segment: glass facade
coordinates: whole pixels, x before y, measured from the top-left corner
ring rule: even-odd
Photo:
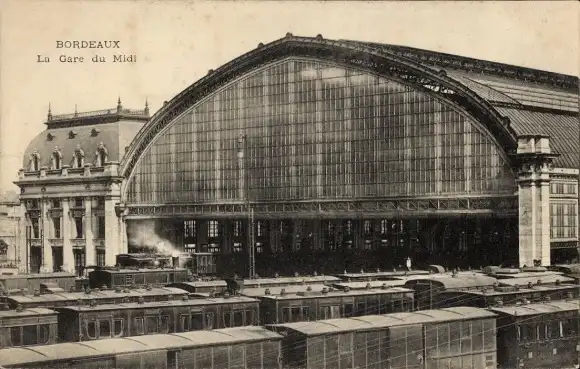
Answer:
[[[577,206],[575,202],[571,202],[569,203],[554,203],[550,204],[551,208],[550,214],[551,222],[551,239],[564,239],[577,238]]]
[[[503,154],[488,132],[468,117],[432,96],[399,83],[356,70],[350,70],[311,60],[287,59],[253,72],[231,83],[195,105],[160,134],[144,154],[129,184],[128,201],[133,204],[178,203],[220,203],[243,200],[246,183],[252,201],[282,201],[324,199],[355,199],[385,197],[418,196],[430,197],[471,194],[478,195],[513,194],[515,187],[514,176]],[[239,142],[240,134],[246,136],[242,146]],[[239,153],[242,149],[244,154],[241,160]]]

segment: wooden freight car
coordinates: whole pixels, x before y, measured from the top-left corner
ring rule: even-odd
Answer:
[[[308,322],[292,323],[266,326],[270,329],[283,335],[282,346],[284,368],[319,369],[335,369],[358,368],[375,369],[442,368],[487,369],[496,367],[496,357],[495,314],[486,310],[467,307],[460,307],[438,310],[430,310],[412,313],[398,313]]]
[[[260,296],[260,311],[262,324],[271,324],[304,321],[311,321],[334,318],[360,316],[372,314],[409,311],[413,310],[413,290],[397,287],[388,289],[346,290],[342,291],[326,288],[317,291],[305,286],[303,290],[294,294],[279,293],[281,295],[268,295]]]
[[[440,303],[439,293],[445,291],[457,291],[478,290],[485,287],[491,287],[498,284],[497,279],[477,273],[465,272],[448,274],[436,274],[425,276],[418,276],[406,281],[404,287],[411,289],[415,291],[415,306],[416,310],[431,309],[441,308]]]
[[[517,305],[519,306],[496,306],[489,309],[499,315],[498,322],[498,356],[499,368],[573,368],[578,364],[580,336],[579,331],[579,315],[580,299],[566,301],[547,301],[543,303]]]
[[[101,288],[105,286],[112,289],[139,286],[144,287],[149,285],[154,286],[164,286],[172,283],[181,282],[187,282],[190,278],[188,269],[178,268],[161,268],[139,269],[126,269],[112,268],[110,269],[97,269],[89,273],[89,283],[91,288]]]
[[[65,291],[76,290],[76,279],[75,275],[68,273],[60,272],[56,273],[23,274],[9,275],[0,275],[0,293],[8,293],[24,291],[32,294],[36,291]]]
[[[580,285],[572,284],[546,285],[534,285],[530,284],[524,287],[508,286],[497,286],[484,288],[476,290],[458,291],[443,291],[438,294],[438,298],[437,305],[441,307],[468,306],[484,308],[493,305],[501,300],[504,305],[514,305],[522,301],[537,302],[543,301],[547,298],[554,300],[562,300],[580,297]]]
[[[59,336],[62,341],[73,342],[94,340],[113,337],[124,337],[163,333],[171,333],[198,330],[207,330],[252,325],[257,323],[259,315],[259,309],[258,300],[245,297],[231,297],[198,299],[190,300],[185,296],[179,300],[159,302],[144,302],[120,304],[70,306],[56,309],[59,313]]]
[[[243,327],[210,331],[164,334],[125,338],[118,338],[80,343],[63,343],[26,349],[20,348],[0,349],[0,363],[4,368],[37,369],[61,369],[65,368],[84,369],[228,369],[280,369],[281,343],[282,336],[276,333],[260,327]]]
[[[8,304],[12,309],[19,305],[25,308],[32,308],[39,307],[50,308],[63,307],[73,305],[78,305],[80,300],[84,305],[93,302],[97,304],[111,304],[133,302],[137,302],[141,297],[145,302],[160,301],[165,301],[183,296],[188,295],[188,292],[177,288],[159,287],[149,287],[140,289],[124,289],[118,288],[114,290],[101,290],[97,289],[81,292],[42,294],[38,293],[21,295],[13,294],[0,297],[0,301]]]
[[[27,346],[51,344],[56,343],[57,337],[57,314],[55,311],[41,308],[25,309],[18,307],[17,309],[11,310],[0,311],[0,347]]]

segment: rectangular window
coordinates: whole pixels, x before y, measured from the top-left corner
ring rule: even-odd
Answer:
[[[234,237],[240,237],[242,233],[241,231],[242,229],[242,222],[238,220],[235,220],[233,223],[233,233]]]
[[[244,311],[234,311],[233,316],[234,319],[233,324],[234,327],[240,327],[245,325],[244,322]]]
[[[86,323],[86,334],[88,338],[93,339],[97,339],[97,325],[95,321],[91,321]]]
[[[141,335],[145,333],[144,326],[144,322],[143,318],[139,318],[141,317],[137,318],[134,318],[134,320],[135,330],[136,334]]]
[[[84,199],[82,197],[78,197],[74,199],[74,207],[77,208],[83,208],[84,206]]]
[[[203,314],[201,313],[192,313],[191,316],[191,330],[203,330]]]
[[[210,238],[214,238],[218,237],[219,233],[219,225],[218,221],[213,220],[208,222],[208,237]]]
[[[111,320],[99,320],[99,338],[107,338],[111,336],[110,321]]]
[[[155,316],[146,316],[145,319],[147,334],[154,334],[159,332],[159,317]]]
[[[61,237],[61,217],[55,217],[52,219],[53,223],[53,238],[58,239],[62,238]]]
[[[39,344],[47,344],[49,340],[50,336],[50,326],[47,324],[40,324],[42,325],[38,325],[38,330]]]
[[[21,333],[22,328],[20,327],[10,327],[10,333],[11,345],[14,346],[22,346],[22,331]]]
[[[60,199],[52,199],[51,202],[51,207],[54,209],[60,209],[61,207],[61,203]]]
[[[105,233],[106,235],[105,228],[105,217],[103,216],[97,216],[96,219],[97,227],[96,238],[101,239],[102,239],[106,238]]]
[[[96,256],[97,266],[103,267],[106,265],[105,260],[105,251],[103,250],[97,249],[96,252]]]
[[[168,333],[170,328],[169,324],[170,324],[169,320],[169,316],[165,315],[163,316],[161,316],[160,321],[159,328],[159,332],[162,333]]]
[[[206,330],[210,330],[214,328],[215,324],[215,320],[214,315],[213,313],[205,313],[205,328]]]
[[[73,250],[75,270],[76,275],[78,276],[82,276],[84,271],[85,265],[85,254],[84,250]]]
[[[115,319],[114,322],[114,334],[113,332],[114,337],[122,337],[123,335],[123,330],[124,320],[122,319]]]
[[[233,245],[233,252],[238,253],[243,252],[243,247],[241,242],[235,242]]]
[[[180,327],[182,332],[185,332],[190,331],[190,315],[182,314],[180,317]]]
[[[33,239],[37,239],[40,238],[39,218],[31,218],[32,234],[33,235],[31,235]]]
[[[577,207],[575,202],[573,203],[554,203],[550,204],[551,232],[551,239],[573,238],[577,237],[577,228],[576,224],[577,220]]]
[[[232,321],[231,323],[232,318],[232,314],[229,312],[225,312],[223,315],[223,323],[225,328],[233,327],[232,326]]]
[[[185,221],[184,222],[184,235],[186,238],[190,238],[195,239],[196,237],[196,221],[194,220],[187,220]]]
[[[282,309],[282,323],[290,323],[291,321],[290,308],[285,307],[283,308]]]
[[[22,327],[23,337],[23,345],[34,345],[38,344],[38,333],[37,326],[35,325],[27,325],[29,326],[24,326]]]
[[[75,217],[74,220],[75,227],[76,233],[76,238],[79,239],[83,239],[84,237],[84,226],[83,217]]]

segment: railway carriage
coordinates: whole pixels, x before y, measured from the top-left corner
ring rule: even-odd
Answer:
[[[67,291],[76,290],[76,278],[73,274],[61,272],[55,273],[22,274],[10,275],[0,275],[0,292],[4,294],[24,291],[31,294],[37,291]]]
[[[26,309],[19,307],[17,309],[11,310],[0,311],[0,347],[28,346],[52,344],[56,343],[58,331],[57,326],[57,313],[52,310],[40,308]]]
[[[339,369],[356,368],[379,369],[387,368],[392,369],[424,368],[429,369],[443,368],[466,369],[488,369],[496,367],[496,357],[495,314],[483,309],[463,307],[408,313],[399,313],[317,321],[271,325],[266,327],[284,336],[282,342],[283,362],[284,368],[317,369]]]
[[[361,282],[380,281],[403,280],[407,277],[412,276],[428,275],[431,273],[429,271],[419,270],[410,270],[412,271],[405,270],[381,271],[377,270],[376,272],[366,272],[362,271],[359,273],[346,273],[336,275],[343,281],[352,282]]]
[[[12,309],[19,305],[25,308],[33,308],[37,307],[52,308],[63,307],[73,305],[78,305],[80,300],[84,304],[89,304],[93,302],[97,304],[112,304],[132,302],[137,302],[141,297],[145,302],[160,301],[165,301],[179,297],[186,296],[188,292],[178,288],[162,287],[149,287],[140,289],[118,288],[114,290],[109,290],[89,289],[84,292],[79,292],[43,294],[38,293],[21,295],[13,294],[0,297],[0,301],[7,303]]]
[[[190,273],[187,269],[179,268],[165,268],[127,269],[114,268],[110,269],[98,269],[89,273],[89,283],[91,288],[101,288],[105,286],[112,289],[140,286],[140,287],[151,286],[164,286],[172,283],[189,281],[190,277]]]
[[[306,285],[331,284],[339,281],[339,278],[332,276],[323,275],[321,276],[306,276],[284,277],[266,278],[248,279],[244,280],[238,279],[226,279],[228,286],[228,290],[234,293],[250,288],[261,288],[280,287],[291,286]]]
[[[329,288],[325,288],[316,291],[305,286],[302,291],[292,294],[281,293],[277,295],[269,295],[259,296],[262,324],[271,324],[304,321],[311,321],[344,317],[362,316],[371,314],[410,311],[413,309],[413,290],[397,287],[385,289],[349,290],[340,291]]]
[[[190,300],[185,296],[179,300],[159,302],[144,302],[120,304],[92,305],[83,305],[58,308],[59,316],[59,337],[61,341],[72,342],[87,341],[115,337],[124,337],[163,333],[171,333],[198,330],[206,330],[252,325],[258,323],[259,311],[258,300],[245,297],[230,297],[199,299]]]
[[[202,295],[208,295],[211,293],[221,294],[227,291],[227,283],[223,280],[211,280],[205,281],[201,281],[181,282],[169,284],[169,287],[178,288],[193,294]]]
[[[498,359],[500,368],[575,368],[578,364],[580,345],[579,325],[580,299],[565,301],[545,301],[544,303],[528,304],[507,307],[499,305],[489,309],[500,316],[497,322],[498,328]]]
[[[260,327],[242,327],[210,331],[164,334],[127,338],[118,338],[80,343],[64,343],[27,349],[19,348],[0,349],[0,363],[4,368],[37,369],[200,369],[280,369],[281,343],[282,335]]]

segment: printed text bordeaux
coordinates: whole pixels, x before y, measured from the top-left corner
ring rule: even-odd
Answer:
[[[133,54],[115,54],[106,56],[97,54],[90,56],[71,55],[67,54],[62,54],[58,56],[58,61],[61,63],[83,63],[86,61],[90,61],[96,63],[101,63],[111,61],[114,63],[135,63],[137,60],[137,56]],[[109,41],[83,40],[65,41],[59,41],[56,42],[56,49],[120,49],[120,41],[113,40]],[[37,63],[51,63],[51,56],[37,54]]]

